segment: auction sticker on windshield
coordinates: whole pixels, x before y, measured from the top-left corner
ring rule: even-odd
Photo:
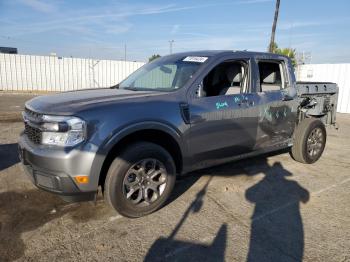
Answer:
[[[195,56],[189,56],[183,59],[183,61],[187,62],[191,62],[204,63],[208,58],[209,57]]]

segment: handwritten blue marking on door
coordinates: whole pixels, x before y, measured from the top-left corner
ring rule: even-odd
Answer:
[[[240,97],[236,96],[234,98],[234,102],[237,103],[239,103],[241,101]]]
[[[218,110],[223,108],[227,108],[228,107],[228,103],[226,101],[224,102],[218,102],[216,103],[216,107]]]

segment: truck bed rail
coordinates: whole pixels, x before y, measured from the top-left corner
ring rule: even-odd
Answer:
[[[338,88],[337,84],[328,82],[297,82],[296,85],[297,92],[298,96],[312,95],[321,94],[335,94],[338,92]]]

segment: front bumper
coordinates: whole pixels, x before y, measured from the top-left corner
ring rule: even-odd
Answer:
[[[32,182],[39,188],[59,195],[65,200],[70,202],[83,201],[90,201],[95,199],[98,185],[94,179],[90,179],[89,184],[77,185],[74,180],[74,176],[79,175],[91,175],[89,167],[93,163],[93,158],[90,153],[86,153],[74,149],[69,151],[61,149],[50,148],[32,144],[25,135],[21,135],[18,148],[21,161],[25,171]]]

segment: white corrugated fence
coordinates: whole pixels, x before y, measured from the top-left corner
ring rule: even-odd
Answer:
[[[350,64],[343,63],[345,64],[314,64],[300,65],[296,70],[297,76],[297,80],[300,81],[332,82],[337,83],[339,87],[339,94],[338,99],[337,112],[344,113],[350,113]]]
[[[56,92],[90,88],[108,87],[118,83],[145,63],[140,62],[136,62],[105,60],[89,59],[49,56],[38,56],[10,54],[0,54],[0,90],[13,91],[52,91]]]
[[[51,91],[56,92],[90,88],[108,87],[118,83],[144,64],[143,62],[136,62],[75,58],[51,56],[40,56],[9,54],[0,54],[0,90],[11,91]],[[337,111],[343,113],[350,113],[350,64],[309,64],[297,66],[296,73],[298,81],[311,81],[334,82],[338,84],[339,88],[339,93]]]

